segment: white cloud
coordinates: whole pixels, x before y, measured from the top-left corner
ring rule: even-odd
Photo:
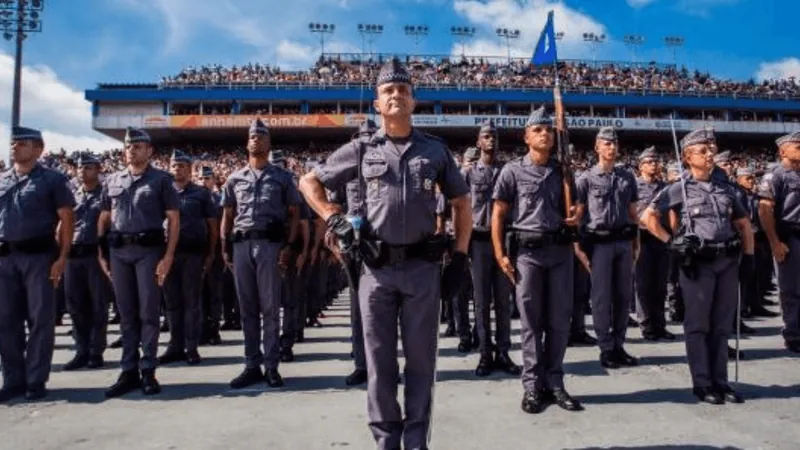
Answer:
[[[480,37],[473,40],[466,46],[466,54],[480,55],[505,56],[507,53],[505,41],[501,41],[495,34],[495,28],[499,26],[511,29],[519,29],[521,33],[520,38],[510,40],[512,56],[531,56],[546,21],[548,12],[554,10],[555,32],[564,32],[564,37],[559,43],[559,58],[564,58],[565,54],[573,58],[590,56],[591,50],[583,40],[583,33],[605,34],[610,39],[606,27],[592,18],[561,3],[556,3],[545,0],[516,1],[512,0],[455,0],[454,7],[456,12],[481,30],[483,35],[492,35],[492,38]],[[455,45],[452,51],[454,55],[461,55],[461,45]]]
[[[628,5],[634,8],[641,8],[646,6],[656,1],[657,0],[627,0]]]
[[[758,81],[779,79],[783,79],[793,77],[800,80],[800,59],[794,57],[790,57],[778,61],[761,63],[755,77]]]
[[[59,149],[63,147],[68,150],[83,149],[102,150],[119,146],[119,142],[103,136],[91,129],[91,105],[83,98],[83,93],[67,85],[48,66],[23,66],[22,75],[21,110],[21,124],[42,130],[48,149]],[[0,52],[0,92],[11,93],[13,85],[14,62],[12,57]],[[0,157],[8,159],[8,143],[10,139],[9,124],[0,122]],[[0,110],[10,111],[12,104],[12,96],[3,94],[0,98]]]
[[[740,2],[742,0],[679,0],[676,4],[676,9],[686,14],[707,18],[710,16],[711,9],[723,6],[731,6]]]

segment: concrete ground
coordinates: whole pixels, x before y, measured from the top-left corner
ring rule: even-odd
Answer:
[[[596,348],[570,348],[566,354],[567,389],[587,407],[584,412],[570,413],[553,406],[537,417],[520,412],[521,389],[520,380],[498,374],[479,380],[473,375],[478,355],[459,355],[456,338],[441,338],[432,449],[660,449],[665,448],[730,449],[800,449],[800,362],[782,347],[779,319],[749,321],[759,333],[741,342],[747,360],[741,362],[739,391],[747,397],[746,404],[718,406],[696,404],[688,388],[690,382],[680,326],[669,327],[680,339],[671,343],[650,343],[642,340],[638,330],[630,329],[628,351],[641,359],[641,366],[609,372],[600,366]],[[276,390],[259,387],[242,392],[229,389],[228,382],[242,370],[242,332],[224,332],[224,345],[200,349],[205,361],[198,367],[176,364],[158,369],[158,377],[164,387],[161,395],[145,398],[138,392],[121,399],[105,400],[102,393],[118,376],[119,349],[106,352],[106,369],[65,373],[59,369],[71,356],[71,338],[65,335],[69,327],[59,327],[49,396],[44,402],[32,403],[19,402],[0,406],[0,449],[210,449],[245,448],[314,450],[336,448],[366,449],[375,448],[366,425],[366,394],[363,387],[347,389],[343,379],[351,370],[347,298],[341,297],[327,313],[323,328],[308,329],[306,342],[295,346],[297,361],[280,366],[287,386]],[[514,321],[514,357],[520,363],[518,321]],[[117,338],[118,327],[111,327],[110,341]]]

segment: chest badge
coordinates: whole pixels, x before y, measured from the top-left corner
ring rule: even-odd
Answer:
[[[429,191],[432,189],[433,185],[433,180],[429,179],[424,179],[423,185],[425,190]]]

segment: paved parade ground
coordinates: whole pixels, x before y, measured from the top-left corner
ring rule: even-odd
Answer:
[[[660,449],[664,448],[733,449],[800,449],[800,361],[782,348],[779,319],[749,321],[759,333],[742,341],[746,359],[741,365],[739,390],[748,399],[744,405],[697,405],[691,394],[681,327],[669,327],[680,336],[678,342],[644,342],[638,329],[630,329],[628,351],[640,358],[641,366],[609,372],[599,365],[597,348],[569,348],[566,356],[567,389],[586,406],[586,411],[570,414],[553,405],[536,417],[520,411],[521,389],[520,380],[497,373],[479,381],[473,373],[478,357],[474,352],[465,356],[456,352],[457,338],[444,338],[440,340],[439,381],[437,385],[432,450],[500,449]],[[104,400],[103,390],[117,379],[120,350],[108,350],[105,369],[64,373],[59,369],[72,355],[68,326],[59,327],[49,398],[39,403],[18,402],[0,406],[0,448],[5,449],[271,449],[371,449],[375,447],[366,426],[366,393],[364,387],[347,389],[343,379],[351,370],[347,298],[341,297],[322,320],[324,327],[306,330],[306,343],[295,345],[296,361],[280,365],[287,386],[278,390],[262,387],[232,392],[227,383],[242,370],[242,332],[224,332],[222,346],[200,348],[205,361],[195,368],[179,363],[160,368],[157,374],[163,386],[163,394],[145,399],[139,392],[120,399]],[[519,321],[514,321],[512,357],[519,363]],[[118,337],[118,326],[111,326],[109,342]]]

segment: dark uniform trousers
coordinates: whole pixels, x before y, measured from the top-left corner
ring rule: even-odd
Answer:
[[[203,264],[205,259],[205,253],[186,253],[180,252],[175,255],[172,267],[164,284],[164,294],[166,305],[166,314],[170,327],[170,335],[169,350],[178,352],[187,351],[196,351],[198,347],[203,323],[201,311],[201,293]]]
[[[0,257],[0,359],[5,387],[16,388],[46,383],[49,379],[55,340],[55,318],[56,310],[54,288],[49,278],[49,272],[55,258],[54,254],[33,254],[13,253],[7,256]],[[26,343],[26,322],[29,330]]]
[[[351,340],[354,357],[355,368],[361,370],[367,370],[365,350],[363,322],[361,316],[361,309],[359,301],[358,293],[351,288],[349,288],[351,311]]]
[[[783,337],[788,342],[800,342],[800,237],[796,236],[790,238],[785,242],[789,250],[782,264],[777,264],[778,277],[779,295],[784,324]]]
[[[208,320],[217,330],[222,316],[224,292],[223,276],[224,264],[221,256],[218,251],[211,265],[203,280],[203,299],[202,316],[204,320]]]
[[[517,282],[516,287],[516,298],[520,313],[522,354],[523,358],[522,383],[525,390],[552,389],[563,388],[563,362],[569,338],[573,302],[564,300],[573,298],[574,254],[571,246],[550,246],[538,249],[521,249],[516,261]]]
[[[667,279],[667,297],[671,312],[671,314],[679,317],[683,317],[685,313],[684,299],[679,280],[680,268],[680,260],[678,255],[671,251],[668,252],[669,264]]]
[[[112,281],[120,313],[120,325],[123,348],[120,364],[123,371],[156,369],[157,363],[157,356],[160,327],[160,307],[162,296],[162,289],[157,285],[156,268],[164,252],[163,246],[155,247],[148,247],[132,244],[110,249],[110,260]],[[141,360],[139,350],[140,342],[142,351]]]
[[[595,244],[591,258],[591,297],[593,322],[599,345],[600,351],[610,351],[623,346],[627,330],[627,325],[633,293],[632,277],[633,263],[632,241],[618,241],[616,242]]]
[[[281,305],[283,309],[283,314],[280,341],[281,348],[291,349],[294,345],[297,333],[297,322],[298,308],[303,287],[303,270],[298,270],[296,266],[297,257],[295,254],[289,262],[289,266],[286,270],[281,281]]]
[[[363,324],[368,376],[367,390],[369,426],[380,450],[388,450],[402,448],[413,449],[426,449],[431,424],[438,343],[441,264],[411,259],[378,269],[365,267],[360,280],[359,299]],[[405,420],[397,399],[399,369],[397,348],[399,319],[403,352],[405,359],[404,378]]]
[[[470,299],[474,297],[474,284],[472,280],[472,270],[465,275],[464,285],[458,294],[452,300],[452,305],[453,319],[456,331],[460,339],[469,339],[472,335],[472,328],[470,327],[469,310]]]
[[[67,307],[69,313],[72,320],[73,334],[77,355],[102,356],[106,348],[107,342],[107,328],[109,317],[108,311],[110,298],[109,280],[102,271],[96,253],[89,255],[68,259],[64,279]]]
[[[302,270],[301,277],[302,284],[299,285],[300,291],[298,294],[298,301],[295,316],[295,327],[296,333],[303,332],[306,326],[306,321],[309,315],[311,299],[314,294],[315,287],[313,281],[317,275],[319,260],[317,260],[312,266],[310,258]]]
[[[476,324],[480,343],[479,348],[481,354],[488,354],[492,352],[491,344],[492,340],[491,331],[491,313],[492,303],[494,304],[496,331],[495,342],[499,352],[508,352],[511,346],[510,331],[511,326],[510,311],[510,281],[500,270],[494,258],[492,244],[488,241],[472,240],[470,248],[471,272],[474,289]]]
[[[573,271],[574,275],[573,292],[573,307],[570,331],[572,335],[580,335],[586,332],[586,313],[591,290],[590,274],[577,257],[574,257],[574,266]]]
[[[726,385],[728,381],[727,371],[728,355],[728,339],[733,330],[738,296],[738,257],[721,257],[708,262],[697,262],[697,276],[694,280],[687,278],[683,270],[680,270],[680,284],[685,301],[685,313],[684,326],[687,354],[693,387],[710,387],[714,385]]]
[[[279,364],[280,338],[280,310],[281,288],[280,271],[278,267],[278,255],[282,244],[263,240],[249,240],[235,243],[233,259],[236,290],[239,301],[245,346],[246,368],[259,368],[263,363],[267,369],[277,369]],[[263,317],[263,339],[261,335],[262,328]],[[263,342],[263,353],[261,349]]]
[[[669,270],[669,250],[665,244],[646,231],[641,231],[641,245],[639,257],[635,264],[635,281],[637,310],[642,331],[653,332],[666,329],[665,303],[667,294],[667,278]]]
[[[774,262],[768,240],[763,232],[759,232],[755,234],[755,258],[757,270],[755,275],[756,285],[756,296],[755,303],[749,306],[762,305],[769,290],[774,274]]]

